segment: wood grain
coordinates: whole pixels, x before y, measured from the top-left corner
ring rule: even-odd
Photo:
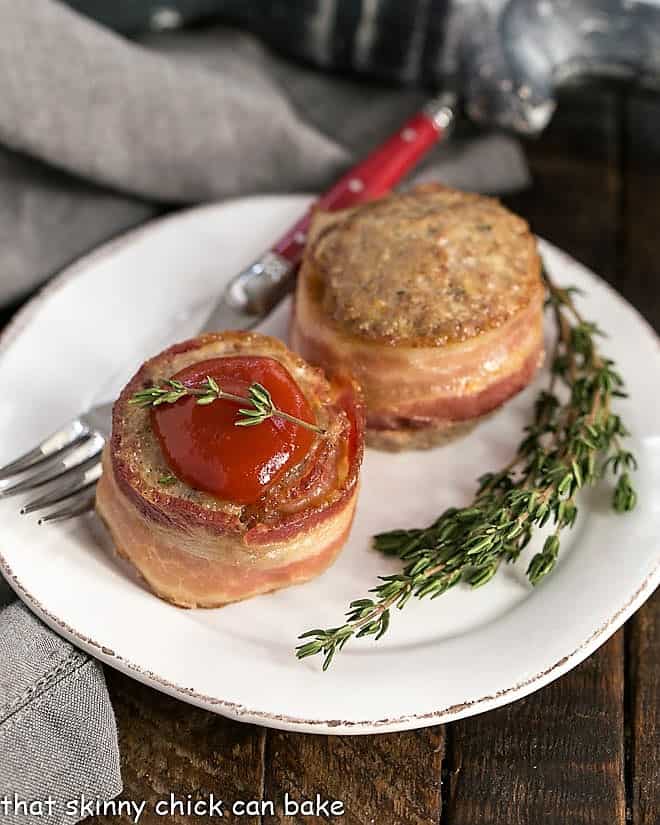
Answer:
[[[565,93],[560,99],[557,113],[541,139],[526,141],[524,146],[532,176],[532,186],[520,193],[505,199],[507,205],[528,219],[535,232],[560,247],[608,280],[616,277],[621,233],[620,209],[622,186],[620,171],[620,103],[612,92],[593,90],[588,94],[574,91]]]
[[[441,811],[440,777],[444,746],[443,728],[439,726],[416,731],[371,736],[312,736],[269,731],[265,792],[266,798],[281,800],[286,792],[296,799],[311,798],[318,793],[327,798],[344,801],[345,815],[326,821],[340,821],[344,825],[438,825]],[[283,816],[281,811],[274,817],[264,817],[264,825],[308,823],[310,819],[299,816]]]
[[[634,304],[656,329],[660,333],[660,236],[659,227],[660,203],[660,99],[634,96],[628,99],[625,106],[623,128],[624,141],[623,162],[624,167],[622,249],[622,258],[616,284],[617,288]]]
[[[628,624],[629,642],[629,663],[630,749],[631,803],[630,808],[632,825],[657,825],[660,821],[660,704],[659,700],[660,686],[660,593],[656,593],[638,612]]]
[[[623,636],[621,632],[575,670],[532,696],[493,712],[451,725],[452,767],[450,791],[444,822],[453,825],[568,825],[623,825],[625,821],[623,726]]]
[[[136,682],[106,667],[107,681],[117,719],[124,786],[121,799],[147,801],[145,812],[140,820],[141,825],[162,825],[166,823],[198,823],[211,821],[203,816],[189,816],[177,809],[173,816],[158,816],[155,807],[159,800],[167,800],[172,792],[183,802],[208,799],[211,794],[230,803],[238,799],[261,799],[263,794],[265,729],[235,722],[183,703]],[[223,822],[239,821],[248,825],[260,823],[260,816],[234,817],[223,817]],[[129,817],[113,818],[97,817],[88,819],[87,823],[130,822]]]
[[[624,252],[618,287],[640,310],[660,333],[660,234],[658,226],[660,211],[660,140],[658,136],[658,124],[660,120],[660,99],[632,95],[625,105],[624,200]],[[632,825],[658,825],[660,817],[660,592],[653,597],[627,624],[628,648],[629,773],[631,788],[630,812]]]
[[[443,822],[447,825],[538,825],[603,825],[624,825],[626,805],[624,779],[624,649],[622,632],[578,668],[532,696],[494,712],[452,724],[450,731],[450,792]],[[564,96],[552,125],[541,141],[526,145],[534,179],[532,190],[510,200],[512,206],[529,219],[536,232],[552,241],[608,278],[615,279],[620,238],[620,202],[618,101],[612,93],[595,92],[587,98],[571,93]]]

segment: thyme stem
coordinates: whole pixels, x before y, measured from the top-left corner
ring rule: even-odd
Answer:
[[[224,391],[212,377],[207,376],[206,381],[199,387],[191,387],[175,379],[167,379],[162,386],[152,386],[136,392],[128,402],[143,407],[156,407],[164,403],[173,403],[186,396],[197,397],[197,404],[206,405],[220,399],[229,400],[246,406],[239,409],[239,417],[234,426],[255,426],[270,418],[284,419],[321,435],[325,435],[325,430],[317,425],[289,414],[277,408],[269,392],[263,385],[256,383],[250,385],[247,397]]]

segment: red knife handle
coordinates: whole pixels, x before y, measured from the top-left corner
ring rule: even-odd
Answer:
[[[275,245],[265,252],[248,267],[231,279],[225,290],[220,307],[220,325],[223,326],[224,310],[226,303],[235,311],[250,317],[250,322],[254,323],[266,315],[293,284],[295,272],[302,256],[314,207],[332,210],[351,206],[377,197],[386,192],[406,174],[432,146],[445,136],[454,118],[455,96],[451,93],[446,93],[429,101],[423,110],[413,116],[390,138],[346,174],[313,204],[306,214],[297,221]],[[215,323],[215,309],[205,328],[211,328]]]
[[[453,95],[446,93],[428,102],[424,108],[406,121],[397,132],[341,177],[328,191],[319,197],[305,215],[298,220],[270,250],[294,266],[298,264],[302,256],[314,208],[333,210],[348,207],[373,199],[387,192],[409,172],[429,150],[445,136],[454,117],[453,108],[455,101]]]

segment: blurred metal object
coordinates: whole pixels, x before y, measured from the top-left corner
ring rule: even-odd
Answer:
[[[457,77],[469,116],[478,122],[492,123],[527,134],[536,134],[546,126],[554,111],[556,90],[559,85],[579,79],[604,77],[629,80],[653,89],[660,88],[660,2],[652,0],[453,0],[448,21],[444,73]]]
[[[328,69],[381,78],[397,84],[459,89],[469,115],[478,122],[500,125],[529,135],[541,131],[554,113],[557,85],[583,77],[625,78],[656,90],[660,85],[660,0],[404,0],[285,0],[170,0],[162,2],[112,4],[101,0],[66,0],[73,7],[123,31],[140,31],[156,24],[160,27],[215,17],[256,34],[279,51]]]

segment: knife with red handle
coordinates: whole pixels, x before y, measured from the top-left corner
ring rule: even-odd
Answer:
[[[220,302],[204,326],[206,330],[250,327],[266,316],[293,283],[293,277],[302,257],[313,210],[319,208],[329,211],[349,207],[375,198],[387,192],[409,172],[430,149],[445,137],[454,119],[455,96],[449,91],[428,102],[423,109],[408,119],[398,131],[347,172],[325,193],[318,198],[304,215],[268,250],[247,268],[231,280]]]

